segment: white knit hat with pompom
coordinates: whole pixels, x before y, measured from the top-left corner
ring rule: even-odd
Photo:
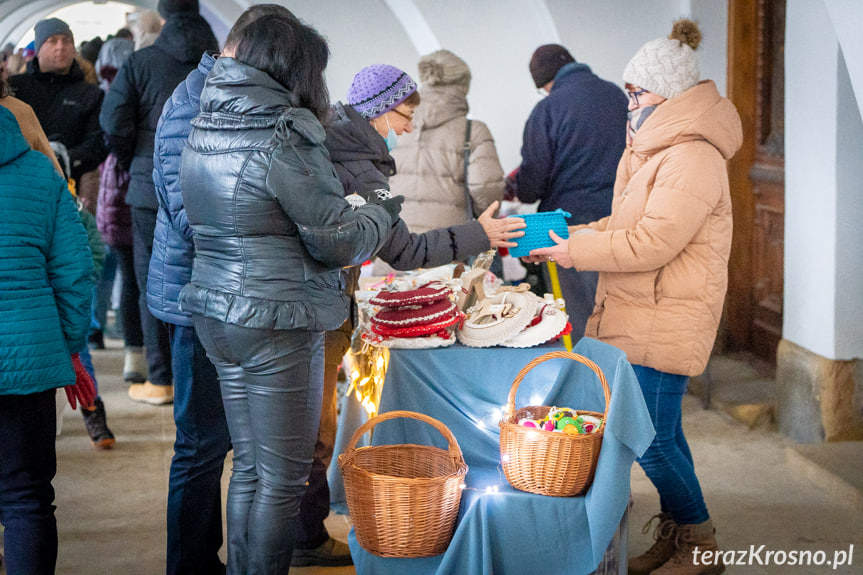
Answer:
[[[694,86],[700,81],[700,71],[695,51],[700,43],[702,36],[696,23],[687,19],[682,19],[675,22],[671,33],[668,38],[663,38],[651,41],[642,46],[626,66],[623,75],[624,82],[647,90],[669,99],[674,97]]]

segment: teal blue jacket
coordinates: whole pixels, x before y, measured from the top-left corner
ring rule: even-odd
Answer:
[[[93,261],[86,234],[73,198],[62,178],[43,154],[31,150],[21,133],[14,116],[0,106],[0,395],[25,395],[76,383],[70,355],[84,348],[90,319]]]

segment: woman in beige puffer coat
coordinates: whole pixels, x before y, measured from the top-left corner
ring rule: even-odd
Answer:
[[[554,259],[560,266],[600,271],[593,316],[589,319],[585,335],[613,344],[626,352],[636,374],[657,433],[653,442],[638,461],[659,492],[661,507],[654,545],[644,554],[629,560],[629,573],[708,575],[724,571],[721,562],[695,563],[693,550],[718,552],[713,529],[681,425],[681,402],[690,376],[703,372],[716,336],[726,290],[732,231],[732,208],[725,162],[742,146],[741,121],[734,105],[719,94],[713,81],[701,81],[694,51],[702,36],[692,21],[677,21],[671,36],[645,44],[627,66],[623,77],[630,97],[628,143],[618,167],[611,215],[589,225],[571,227],[568,241],[551,234],[558,245],[531,251],[531,261]]]
[[[471,76],[468,65],[451,51],[440,50],[420,58],[418,65],[422,103],[415,112],[413,132],[401,135],[398,146],[391,154],[396,162],[397,174],[389,179],[392,193],[404,195],[406,199],[400,215],[412,231],[419,233],[463,223],[469,220],[464,184],[464,149],[468,108],[467,97]],[[504,189],[504,175],[490,131],[483,122],[472,120],[471,125],[468,179],[472,206],[472,217],[477,217],[495,201],[502,201]]]

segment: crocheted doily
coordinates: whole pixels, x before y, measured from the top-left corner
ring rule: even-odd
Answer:
[[[467,318],[457,333],[459,341],[465,345],[473,347],[490,347],[508,340],[528,326],[534,318],[537,304],[540,300],[533,294],[526,292],[519,292],[507,291],[486,298],[467,311]]]
[[[423,349],[443,347],[449,346],[455,344],[456,338],[450,328],[444,331],[449,335],[446,338],[439,335],[431,335],[423,337],[412,337],[408,338],[392,337],[386,337],[367,332],[362,334],[362,339],[369,344],[374,346],[401,349]]]
[[[525,348],[539,345],[557,337],[565,331],[569,315],[552,305],[544,303],[539,299],[539,304],[534,318],[526,328],[500,344],[505,347],[518,348]]]

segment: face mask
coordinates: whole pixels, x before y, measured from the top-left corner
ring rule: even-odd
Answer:
[[[387,148],[391,152],[396,148],[397,144],[397,135],[394,129],[391,128],[389,123],[388,118],[385,117],[389,130],[387,135],[385,139]]]
[[[631,139],[635,134],[640,128],[646,120],[655,110],[657,106],[655,104],[650,106],[644,106],[628,112],[628,134]]]

